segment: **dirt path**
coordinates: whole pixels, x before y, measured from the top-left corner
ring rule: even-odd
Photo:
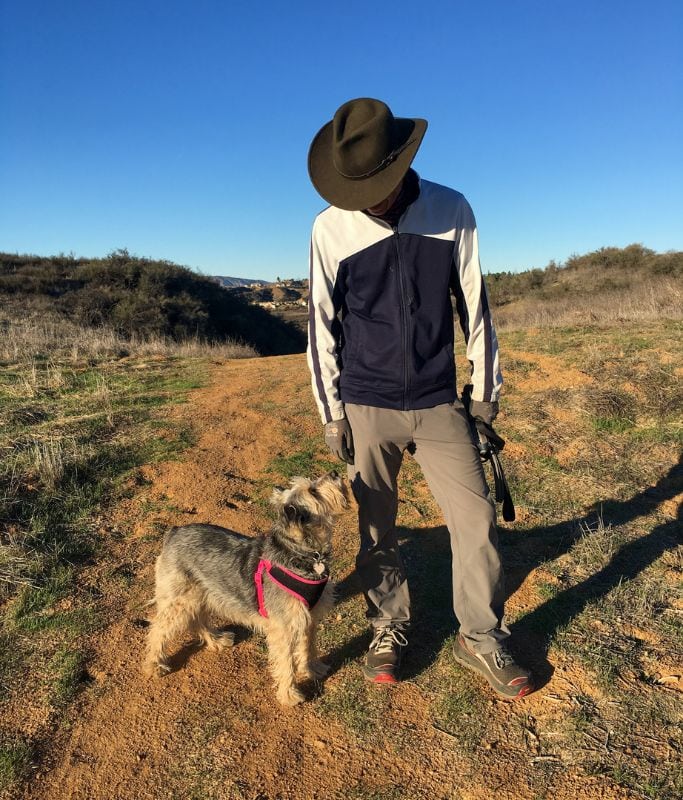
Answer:
[[[388,751],[386,743],[362,741],[312,701],[292,710],[282,710],[274,700],[263,646],[258,637],[239,636],[237,646],[219,655],[186,647],[175,660],[179,669],[162,680],[149,681],[140,673],[147,599],[151,596],[153,563],[164,525],[206,520],[247,533],[267,526],[267,515],[258,494],[270,479],[265,470],[277,454],[287,455],[295,441],[309,442],[320,433],[308,386],[308,373],[303,355],[280,358],[235,361],[215,366],[210,387],[192,393],[190,402],[170,412],[180,421],[191,423],[198,436],[196,445],[180,455],[180,460],[144,468],[141,488],[117,509],[112,526],[125,534],[111,549],[111,561],[127,565],[136,578],[108,601],[107,624],[93,637],[88,670],[92,680],[71,709],[67,721],[46,753],[41,770],[24,794],[32,800],[159,798],[372,798],[413,797],[518,800],[540,796],[523,774],[529,760],[507,736],[506,727],[523,725],[540,716],[555,714],[570,676],[557,673],[548,688],[530,698],[523,709],[487,697],[487,705],[499,713],[502,727],[476,766],[448,735],[434,726],[424,689],[410,680],[397,688],[386,702],[387,724],[402,732]],[[554,787],[554,797],[629,797],[584,776],[579,782],[569,774]],[[334,673],[322,688],[323,695],[344,681],[356,680],[358,660],[345,660],[340,648],[332,658]],[[340,525],[338,552],[347,576],[355,548],[354,515],[351,511]],[[528,603],[523,585],[517,598],[521,608]],[[391,794],[391,787],[403,787],[404,794]]]
[[[263,650],[258,640],[247,639],[222,656],[186,648],[177,662],[181,668],[164,680],[148,681],[138,670],[145,632],[140,620],[147,614],[143,606],[151,592],[153,560],[158,550],[158,541],[149,542],[150,520],[144,508],[155,507],[155,524],[209,521],[245,532],[265,527],[265,512],[248,499],[274,453],[292,447],[282,432],[282,419],[275,407],[284,387],[308,382],[302,357],[236,361],[217,368],[212,387],[195,393],[190,404],[177,408],[173,414],[192,423],[199,436],[196,447],[183,454],[183,460],[145,468],[144,477],[151,483],[116,512],[116,523],[132,532],[118,556],[135,564],[138,577],[119,612],[112,608],[112,622],[93,643],[94,654],[89,671],[94,681],[72,714],[73,728],[62,734],[60,752],[51,769],[39,776],[28,796],[46,798],[155,798],[176,795],[169,787],[181,785],[208,760],[235,774],[236,786],[244,785],[245,797],[328,797],[343,789],[350,777],[384,771],[382,752],[354,751],[346,732],[316,718],[309,706],[283,712],[274,701]],[[438,760],[426,750],[422,757],[397,758],[392,770],[399,784],[430,772],[435,789],[446,774],[439,775]],[[221,717],[228,728],[208,740],[201,721]],[[317,419],[302,420],[301,427],[317,431]],[[347,530],[353,523],[351,516],[342,523]]]

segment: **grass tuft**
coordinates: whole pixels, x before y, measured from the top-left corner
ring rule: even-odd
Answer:
[[[26,775],[30,766],[32,756],[32,752],[30,746],[24,742],[18,741],[6,741],[0,743],[0,791],[8,790],[21,779]]]

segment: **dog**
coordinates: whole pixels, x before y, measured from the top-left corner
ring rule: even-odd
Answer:
[[[320,679],[330,669],[318,659],[315,640],[317,625],[334,605],[333,584],[328,578],[333,522],[349,505],[348,487],[335,471],[316,479],[293,477],[288,488],[273,490],[271,500],[278,516],[269,533],[250,537],[214,525],[194,524],[172,528],[166,535],[155,568],[155,598],[157,614],[149,626],[145,667],[148,674],[166,674],[172,670],[167,659],[170,639],[190,633],[211,649],[219,649],[234,642],[234,633],[211,628],[210,617],[247,626],[266,635],[271,673],[275,682],[277,700],[285,706],[297,705],[305,698],[296,685],[297,679]]]

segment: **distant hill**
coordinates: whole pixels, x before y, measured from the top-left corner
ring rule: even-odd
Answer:
[[[261,354],[270,355],[300,352],[305,349],[305,336],[298,327],[249,302],[238,293],[222,287],[212,279],[167,261],[158,261],[132,256],[125,250],[119,250],[102,259],[80,259],[67,256],[44,257],[0,253],[0,306],[27,314],[62,314],[80,325],[110,327],[123,336],[163,335],[179,340],[196,337],[215,343],[231,339],[250,345]]]
[[[214,279],[226,288],[250,287],[259,286],[268,286],[271,282],[259,279],[255,279],[223,276],[212,276]]]
[[[531,325],[560,325],[622,320],[656,319],[661,317],[680,318],[683,313],[683,251],[658,253],[639,244],[632,244],[624,248],[607,247],[581,255],[574,255],[561,264],[552,261],[543,269],[532,269],[516,273],[509,272],[489,273],[484,278],[497,325],[524,327]]]
[[[606,247],[583,255],[574,255],[561,265],[553,261],[545,267],[516,272],[489,273],[484,276],[496,326],[524,327],[529,325],[576,324],[602,320],[655,318],[661,316],[680,317],[683,309],[683,252],[656,253],[640,244],[633,244],[623,248]],[[307,326],[308,279],[281,281],[258,287],[240,287],[233,290],[252,303],[261,305],[304,331]]]

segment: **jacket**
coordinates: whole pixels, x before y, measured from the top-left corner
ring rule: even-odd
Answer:
[[[497,342],[479,262],[475,217],[462,193],[420,178],[418,196],[393,227],[362,212],[328,207],[315,218],[311,237],[310,256],[308,365],[311,371],[313,391],[323,423],[344,418],[344,402],[404,410],[421,409],[455,401],[454,325],[450,293],[454,296],[472,370],[473,401],[496,402],[502,385]]]

